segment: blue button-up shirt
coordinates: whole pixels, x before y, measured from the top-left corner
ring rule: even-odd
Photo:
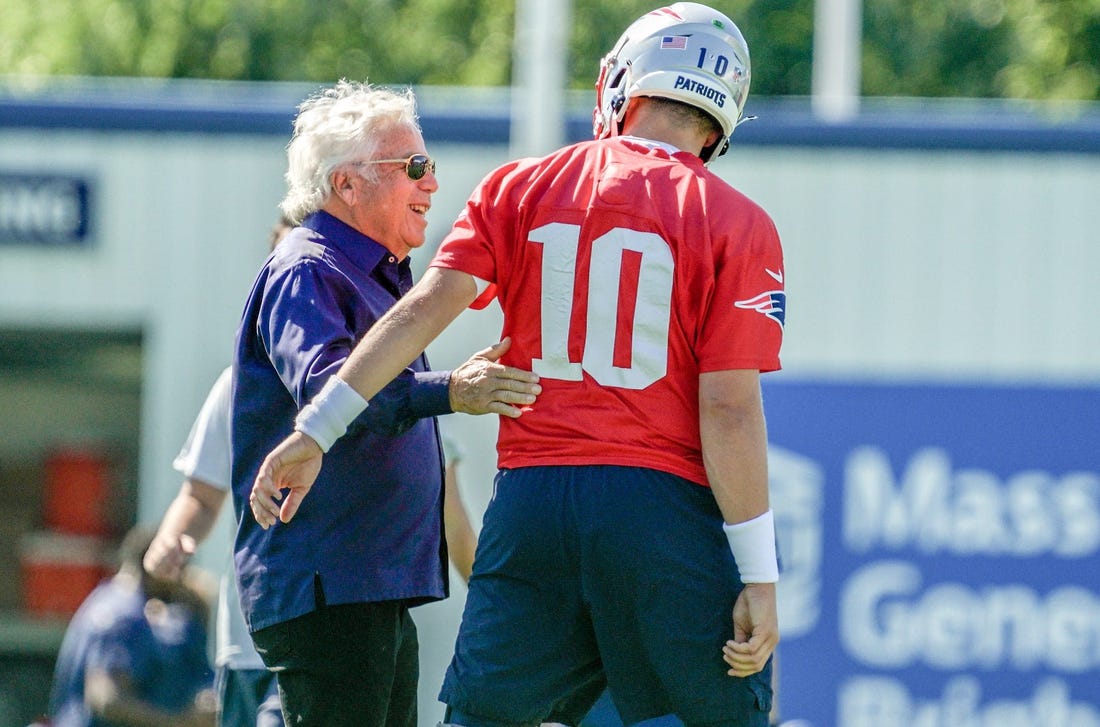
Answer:
[[[400,262],[381,245],[324,212],[316,212],[280,242],[259,273],[247,300],[235,346],[232,405],[232,490],[238,526],[235,542],[235,564],[243,611],[252,631],[309,613],[323,600],[329,605],[403,599],[415,603],[447,596],[447,559],[442,520],[443,462],[435,415],[449,413],[448,372],[431,372],[423,355],[380,393],[327,454],[316,482],[291,523],[278,523],[265,531],[254,520],[247,501],[262,458],[292,432],[294,416],[339,369],[361,337],[413,284],[408,258]]]

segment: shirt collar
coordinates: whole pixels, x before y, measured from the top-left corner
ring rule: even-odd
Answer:
[[[628,135],[623,135],[622,139],[645,147],[649,149],[662,149],[671,156],[676,153],[682,151],[678,148],[665,142]]]
[[[635,148],[640,148],[648,152],[659,150],[665,153],[670,157],[693,167],[701,167],[705,166],[699,156],[689,152],[681,150],[674,146],[665,142],[628,135],[613,137],[617,141],[624,142]]]
[[[389,250],[369,236],[365,235],[323,210],[319,210],[307,216],[300,225],[320,234],[327,245],[338,250],[354,264],[365,271],[371,271],[385,258],[391,256]]]

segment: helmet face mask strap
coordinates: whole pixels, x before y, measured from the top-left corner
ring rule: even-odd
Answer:
[[[621,131],[622,122],[625,117],[627,109],[626,89],[631,77],[630,70],[631,62],[627,61],[624,68],[620,70],[616,79],[612,86],[614,93],[608,101],[613,134],[618,135]]]
[[[725,15],[699,3],[680,2],[648,13],[628,27],[609,54],[602,60],[600,74],[596,84],[597,102],[593,116],[593,131],[596,139],[618,135],[628,101],[633,97],[650,96],[671,99],[699,108],[713,118],[721,128],[722,135],[717,142],[701,152],[701,158],[708,163],[726,151],[730,136],[741,121],[750,81],[750,64],[747,44],[736,25]]]
[[[600,73],[596,83],[597,101],[593,113],[593,131],[595,139],[618,135],[620,123],[625,112],[626,100],[622,87],[622,81],[626,74],[626,68],[618,68],[618,60],[616,54],[621,42],[601,60]]]

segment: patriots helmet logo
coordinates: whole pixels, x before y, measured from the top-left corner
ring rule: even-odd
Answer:
[[[785,309],[786,293],[780,289],[762,293],[752,298],[735,302],[735,306],[742,309],[754,310],[770,318],[783,328],[785,323]]]

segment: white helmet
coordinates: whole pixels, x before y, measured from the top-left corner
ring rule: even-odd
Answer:
[[[595,139],[618,135],[629,99],[641,96],[661,97],[683,102],[707,112],[721,127],[723,134],[716,144],[701,150],[702,161],[708,162],[724,153],[730,136],[741,119],[750,84],[750,62],[747,44],[738,28],[727,16],[699,3],[678,2],[650,12],[630,25],[601,63],[600,75],[596,83],[597,99],[593,121]]]

